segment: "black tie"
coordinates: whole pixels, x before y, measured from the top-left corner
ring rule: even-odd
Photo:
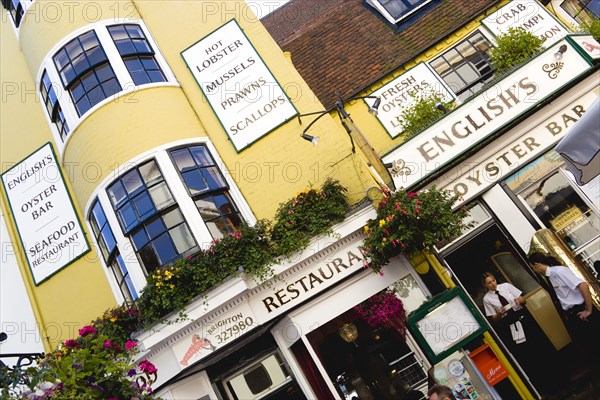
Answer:
[[[506,298],[502,296],[499,292],[500,291],[495,291],[495,292],[497,295],[502,307],[503,307],[509,304],[509,303]]]

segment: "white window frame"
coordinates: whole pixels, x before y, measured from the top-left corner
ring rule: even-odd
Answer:
[[[70,130],[64,142],[61,138],[56,125],[52,122],[43,102],[40,102],[49,125],[61,158],[71,138],[81,123],[97,110],[106,104],[139,90],[155,87],[167,86],[172,87],[180,87],[179,83],[159,49],[158,45],[142,20],[138,19],[124,18],[120,19],[108,19],[84,26],[74,31],[59,42],[48,52],[40,65],[36,78],[36,90],[39,97],[39,87],[44,70],[46,70],[55,90],[64,115]],[[53,56],[70,41],[90,30],[94,30],[122,89],[120,92],[101,101],[80,116],[78,114],[69,92],[65,90],[53,60]],[[135,24],[140,26],[155,53],[154,57],[166,78],[165,82],[150,83],[136,86],[133,81],[113,40],[108,31],[108,25]]]
[[[373,7],[392,24],[396,24],[412,15],[423,7],[431,3],[434,0],[429,0],[420,5],[415,7],[405,14],[400,17],[401,18],[396,19],[391,15],[381,3],[380,0],[366,0],[368,4]]]
[[[88,199],[84,212],[87,227],[89,232],[93,232],[89,216],[96,197],[102,207],[117,242],[117,246],[138,295],[139,296],[146,285],[146,278],[143,272],[143,268],[137,258],[133,244],[129,236],[124,235],[106,189],[116,180],[126,172],[138,166],[151,159],[155,160],[171,193],[199,247],[205,250],[209,247],[213,239],[196,206],[177,170],[169,154],[169,150],[184,146],[202,145],[206,146],[229,186],[229,193],[235,203],[244,222],[251,226],[256,224],[257,220],[214,146],[208,138],[195,138],[171,142],[148,151],[122,164],[100,183]],[[115,298],[120,305],[124,302],[120,289],[112,272],[100,254],[99,258]],[[97,250],[100,246],[90,234],[90,240]]]
[[[28,10],[31,6],[34,1],[35,0],[20,0],[19,2],[23,10],[23,14],[20,21],[19,26],[16,26],[16,22],[13,18],[9,10],[8,10],[4,8],[4,12],[5,12],[7,18],[13,22],[11,24],[14,30],[17,37],[18,38],[19,36],[20,28],[23,24],[26,14]]]

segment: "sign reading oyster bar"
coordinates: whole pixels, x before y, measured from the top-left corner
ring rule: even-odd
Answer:
[[[181,53],[184,59],[227,133],[236,150],[240,151],[297,114],[296,109],[258,54],[235,20],[231,20]]]
[[[2,180],[25,253],[36,285],[40,283],[89,250],[89,246],[87,242],[73,206],[50,144],[47,144],[6,172],[2,176]]]

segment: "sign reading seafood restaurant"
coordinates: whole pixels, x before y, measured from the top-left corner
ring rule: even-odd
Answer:
[[[1,178],[33,278],[36,286],[64,267],[88,251],[89,247],[76,213],[50,143],[48,143],[4,173]]]
[[[236,150],[240,151],[297,114],[296,109],[235,20],[231,20],[181,53],[190,70],[229,137]]]
[[[441,168],[519,116],[537,105],[559,88],[568,84],[580,74],[591,67],[569,43],[561,41],[494,86],[486,90],[470,101],[462,105],[415,137],[383,157],[384,163],[392,163],[391,173],[396,187],[408,188]],[[561,60],[556,60],[553,55],[561,44],[565,44],[569,50],[565,52]]]

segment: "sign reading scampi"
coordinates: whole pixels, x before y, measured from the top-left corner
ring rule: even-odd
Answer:
[[[36,286],[88,251],[89,247],[63,179],[52,148],[49,142],[2,175],[2,181],[34,281]]]
[[[296,109],[235,20],[231,20],[181,53],[184,59],[237,151],[241,150],[248,146],[297,114]]]

